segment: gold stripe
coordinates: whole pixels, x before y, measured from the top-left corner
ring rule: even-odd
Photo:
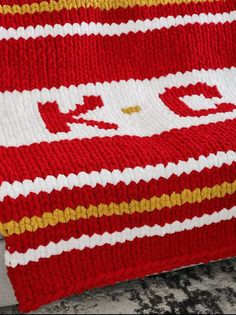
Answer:
[[[151,212],[155,210],[161,210],[166,207],[171,208],[177,205],[180,206],[188,203],[192,204],[197,202],[199,203],[206,199],[210,200],[217,197],[222,199],[226,194],[231,195],[236,192],[236,180],[231,183],[225,182],[220,185],[215,185],[211,187],[197,188],[192,191],[188,189],[184,189],[181,193],[174,192],[170,195],[166,194],[161,195],[160,197],[154,196],[149,199],[142,199],[141,201],[133,200],[129,203],[125,202],[121,202],[120,204],[113,203],[107,204],[100,204],[96,206],[91,205],[87,208],[80,205],[75,209],[67,207],[65,210],[55,209],[52,213],[48,212],[43,213],[42,217],[34,216],[30,218],[26,217],[22,218],[19,222],[13,220],[3,224],[0,224],[0,232],[5,236],[10,236],[13,234],[23,234],[25,231],[34,232],[38,229],[42,229],[48,226],[54,226],[60,223],[66,223],[71,220],[75,221],[81,219],[88,219],[92,217],[98,217],[107,216],[128,214],[148,212]]]
[[[132,115],[130,114],[134,113],[137,113],[141,111],[141,107],[137,105],[136,106],[132,106],[123,108],[121,109],[124,114]]]
[[[142,6],[146,6],[172,4],[177,4],[195,2],[193,3],[202,2],[206,2],[221,1],[219,0],[56,0],[51,0],[49,1],[44,1],[37,3],[18,5],[0,5],[0,14],[14,14],[18,13],[22,15],[28,13],[30,14],[47,12],[60,11],[64,9],[70,10],[73,9],[77,9],[81,7],[87,8],[90,7],[99,8],[102,10],[107,10],[121,8],[134,7],[135,5]]]

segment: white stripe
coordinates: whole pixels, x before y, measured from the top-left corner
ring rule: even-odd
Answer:
[[[228,103],[235,104],[236,96],[236,67],[211,70],[195,70],[182,73],[171,74],[149,80],[137,80],[133,79],[92,84],[91,83],[74,86],[54,88],[19,92],[17,91],[0,93],[0,146],[14,146],[29,145],[33,143],[60,141],[66,139],[90,139],[94,137],[111,137],[116,135],[149,136],[167,131],[223,121],[236,118],[236,111],[212,114],[199,117],[181,117],[171,110],[159,97],[168,88],[184,86],[201,82],[211,86],[215,85],[222,97],[218,98],[206,99],[203,95],[197,96],[185,97],[184,102],[191,108],[197,110],[217,107],[221,103]],[[65,113],[75,109],[76,104],[83,104],[83,96],[96,95],[101,96],[104,106],[88,112],[84,115],[85,119],[114,123],[119,126],[117,130],[107,130],[76,123],[68,124],[70,131],[53,134],[48,131],[38,109],[38,103],[57,102],[60,111]],[[127,115],[122,112],[122,108],[138,105],[142,108],[139,113]]]
[[[126,168],[123,170],[115,169],[111,171],[103,168],[100,172],[96,171],[89,173],[81,172],[77,174],[70,174],[67,176],[61,174],[56,177],[51,175],[44,178],[46,179],[38,177],[33,180],[28,179],[21,182],[17,181],[11,183],[4,181],[0,187],[0,202],[6,197],[9,196],[12,198],[16,198],[21,195],[27,196],[31,193],[39,194],[41,192],[45,192],[49,193],[55,190],[61,191],[64,188],[72,189],[74,187],[82,187],[86,185],[93,187],[99,184],[104,187],[108,184],[116,185],[121,182],[122,182],[128,185],[132,182],[137,183],[142,180],[148,182],[154,179],[165,178],[167,179],[173,175],[179,176],[184,173],[189,174],[193,171],[201,172],[205,168],[211,169],[212,167],[216,167],[220,168],[223,164],[231,165],[236,159],[236,152],[232,151],[223,152],[221,151],[214,154],[210,154],[206,157],[201,155],[198,159],[190,158],[186,161],[179,161],[177,164],[170,162],[165,166],[164,164],[157,164],[156,166],[148,165],[144,167]]]
[[[236,20],[236,11],[232,11],[230,12],[218,13],[214,14],[210,13],[206,14],[205,13],[181,16],[174,17],[172,16],[156,18],[152,19],[140,20],[135,21],[131,20],[126,23],[122,23],[118,24],[114,23],[110,24],[106,23],[104,24],[92,22],[88,23],[84,22],[80,24],[76,23],[72,24],[67,23],[63,25],[57,24],[53,26],[48,24],[44,26],[38,25],[35,27],[31,26],[25,27],[20,27],[16,29],[12,28],[5,29],[4,27],[0,27],[0,39],[7,39],[5,40],[22,38],[25,39],[43,37],[51,36],[53,37],[60,36],[64,37],[68,35],[70,36],[79,35],[92,35],[111,36],[125,34],[131,32],[135,33],[140,32],[144,33],[148,31],[159,30],[166,27],[168,29],[172,27],[183,26],[189,24],[196,24],[194,23],[205,24],[213,23],[215,24],[220,23],[222,24],[228,22],[230,23]]]
[[[16,251],[12,254],[8,251],[5,252],[5,259],[6,265],[13,268],[19,265],[26,265],[31,261],[37,262],[41,258],[49,258],[55,255],[59,255],[63,252],[69,252],[74,249],[81,250],[87,248],[91,249],[98,246],[102,246],[108,244],[113,246],[117,243],[123,243],[127,241],[132,241],[136,238],[140,238],[158,236],[163,237],[167,234],[173,234],[175,233],[202,227],[204,226],[229,220],[236,217],[236,207],[234,207],[229,210],[225,209],[210,215],[206,214],[200,217],[195,217],[191,219],[187,219],[182,222],[176,221],[170,224],[166,223],[164,226],[156,225],[152,226],[152,227],[145,225],[139,228],[137,227],[130,229],[131,228],[126,228],[120,232],[116,232],[110,233],[106,232],[102,235],[94,234],[92,236],[84,235],[77,239],[72,237],[68,241],[62,240],[57,243],[51,242],[45,246],[40,245],[37,249],[29,249],[24,253],[20,253]]]

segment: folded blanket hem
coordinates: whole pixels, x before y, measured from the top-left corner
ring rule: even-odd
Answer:
[[[215,250],[210,252],[206,251],[199,253],[196,255],[187,255],[176,257],[159,262],[151,262],[144,265],[121,270],[119,271],[108,273],[104,273],[94,278],[90,278],[86,280],[81,284],[77,284],[76,280],[69,288],[58,290],[50,294],[39,296],[37,294],[37,301],[27,300],[20,302],[19,309],[20,312],[29,312],[39,308],[41,306],[74,294],[79,294],[87,290],[104,287],[110,285],[117,283],[136,279],[169,271],[186,267],[190,267],[194,265],[202,264],[216,261],[218,260],[231,258],[235,256],[236,249],[236,245],[234,245],[229,247]]]

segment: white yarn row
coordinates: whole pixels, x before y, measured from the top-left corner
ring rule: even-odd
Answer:
[[[114,23],[110,24],[106,23],[104,24],[92,22],[88,23],[84,22],[80,24],[76,23],[72,24],[67,23],[63,25],[58,24],[41,26],[40,24],[35,27],[31,26],[25,27],[18,27],[17,29],[0,27],[0,40],[5,39],[7,40],[12,39],[17,39],[21,38],[26,39],[32,38],[35,39],[39,37],[45,38],[49,36],[55,37],[58,36],[64,37],[68,35],[71,36],[77,35],[81,36],[84,35],[119,36],[123,34],[127,34],[131,32],[135,33],[140,32],[144,33],[148,31],[159,30],[163,28],[168,29],[172,27],[183,26],[198,23],[202,25],[212,23],[216,24],[220,23],[222,24],[228,22],[230,23],[236,20],[236,11],[228,12],[214,14],[210,13],[206,14],[205,13],[180,16],[174,17],[172,16],[156,18],[152,19],[140,20],[135,21],[131,20],[126,23],[122,23],[118,24]]]
[[[31,193],[39,194],[41,192],[51,193],[54,189],[59,191],[65,188],[71,189],[75,187],[82,187],[86,185],[93,187],[99,184],[104,187],[108,184],[116,185],[121,182],[122,182],[128,185],[132,182],[138,183],[142,180],[148,182],[153,179],[157,180],[160,178],[165,178],[167,179],[173,175],[179,176],[184,173],[189,174],[193,171],[200,172],[205,169],[210,169],[213,167],[220,167],[225,164],[229,165],[236,161],[236,152],[230,150],[226,152],[219,151],[215,154],[210,154],[206,156],[201,155],[198,159],[190,158],[186,161],[179,161],[177,164],[170,162],[166,165],[162,164],[158,164],[154,166],[150,165],[146,165],[145,167],[126,168],[123,170],[115,169],[111,171],[103,168],[101,171],[92,171],[91,173],[81,172],[77,174],[72,173],[66,176],[62,174],[55,176],[48,176],[45,178],[38,177],[33,180],[28,179],[21,182],[17,181],[10,183],[5,181],[0,184],[0,202],[7,196],[15,199],[21,195],[27,196]]]

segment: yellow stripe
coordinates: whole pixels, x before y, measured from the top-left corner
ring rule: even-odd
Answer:
[[[45,212],[42,217],[34,216],[30,218],[26,217],[22,218],[19,222],[13,220],[9,222],[0,225],[0,231],[3,235],[8,236],[15,234],[23,234],[25,231],[34,232],[38,229],[42,229],[48,226],[54,226],[60,223],[66,223],[71,220],[88,219],[91,217],[98,217],[107,216],[128,214],[148,212],[151,212],[155,210],[161,210],[166,207],[171,208],[177,205],[180,206],[188,203],[192,204],[197,202],[199,203],[206,199],[210,200],[217,197],[220,198],[224,197],[226,194],[231,195],[236,192],[236,180],[231,183],[225,182],[220,185],[215,185],[211,187],[197,188],[192,191],[188,189],[184,189],[181,193],[174,192],[170,195],[166,194],[161,195],[160,197],[154,196],[149,199],[142,199],[141,201],[133,200],[129,203],[125,202],[121,202],[120,204],[113,203],[107,204],[100,204],[96,206],[91,205],[87,208],[79,205],[76,209],[73,209],[68,207],[64,210],[57,209],[52,212]]]
[[[137,105],[136,106],[132,106],[124,108],[121,109],[124,114],[132,115],[130,114],[134,113],[137,113],[141,111],[141,107]]]
[[[46,12],[60,11],[64,9],[70,10],[73,9],[77,9],[81,7],[87,8],[90,7],[99,8],[102,10],[107,10],[121,8],[134,7],[135,5],[142,6],[149,6],[163,4],[177,4],[195,2],[193,3],[202,2],[206,2],[221,1],[219,0],[56,0],[51,0],[49,1],[44,1],[37,3],[18,5],[0,5],[0,14],[14,14],[18,13],[22,15],[28,13],[30,14]]]

